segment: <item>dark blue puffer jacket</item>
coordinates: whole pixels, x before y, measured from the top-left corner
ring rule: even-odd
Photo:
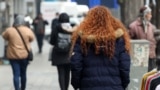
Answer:
[[[124,40],[121,38],[120,38],[116,40],[115,49],[115,53],[113,58],[111,59],[110,60],[107,56],[102,53],[96,56],[93,45],[89,48],[88,53],[86,56],[83,55],[81,49],[80,43],[80,39],[78,39],[74,47],[74,51],[73,49],[74,54],[71,58],[71,68],[72,72],[71,83],[75,90],[79,88],[81,90],[125,90],[125,89],[128,85],[130,81],[129,72],[130,74],[130,57],[128,53],[126,51],[124,46],[125,46]]]

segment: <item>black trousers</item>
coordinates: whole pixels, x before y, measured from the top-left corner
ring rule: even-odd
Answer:
[[[36,35],[38,47],[39,48],[39,52],[42,52],[43,42],[44,35],[40,34],[38,34]]]
[[[154,58],[149,58],[148,65],[148,72],[154,69],[155,67],[156,69],[156,59]]]
[[[70,79],[70,64],[66,64],[62,65],[57,65],[58,75],[59,83],[61,90],[68,90]]]

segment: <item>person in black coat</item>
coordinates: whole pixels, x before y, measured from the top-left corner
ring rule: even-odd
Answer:
[[[32,25],[34,26],[34,30],[37,40],[38,47],[39,49],[39,53],[42,53],[43,41],[45,33],[45,25],[48,25],[48,21],[44,20],[41,13],[39,14],[38,15],[33,21]]]
[[[90,10],[85,18],[77,29],[75,33],[73,33],[72,40],[71,69],[71,83],[74,89],[75,90],[125,90],[127,87],[130,81],[130,76],[129,78],[130,71],[130,67],[131,61],[129,53],[130,49],[130,41],[129,36],[125,28],[120,21],[114,18],[106,7],[102,6],[96,6]],[[123,30],[124,34],[117,37],[114,33],[120,29],[121,29]]]
[[[52,21],[51,26],[51,27],[52,32],[54,28],[59,22],[58,17],[59,19],[59,13],[57,11],[56,16]]]
[[[71,45],[70,46],[71,42],[69,42],[69,47],[66,49],[65,49],[64,53],[62,50],[61,52],[58,45],[59,41],[58,43],[59,39],[59,35],[61,34],[65,36],[69,36],[69,41],[71,41],[70,39],[72,32],[72,28],[69,22],[69,16],[65,13],[61,13],[58,20],[59,23],[55,25],[53,25],[53,29],[51,33],[50,42],[50,44],[54,46],[53,50],[52,51],[52,57],[51,61],[53,66],[57,66],[58,74],[59,82],[61,90],[68,90],[70,77],[70,65],[69,56],[69,52]]]

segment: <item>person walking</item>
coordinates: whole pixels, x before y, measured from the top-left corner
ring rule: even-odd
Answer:
[[[57,66],[58,73],[58,77],[60,88],[62,90],[68,90],[70,78],[70,68],[69,53],[71,45],[71,35],[73,31],[72,32],[72,28],[69,22],[69,15],[65,13],[61,13],[58,20],[59,23],[55,25],[54,25],[53,29],[51,33],[50,42],[51,45],[55,47],[53,48],[52,53],[52,57],[51,61],[53,66]]]
[[[91,8],[82,22],[77,28],[77,29],[73,34],[72,38],[71,59],[71,83],[74,89],[75,90],[125,90],[128,85],[130,81],[130,76],[129,78],[130,70],[130,65],[131,61],[129,53],[130,49],[130,39],[125,27],[123,25],[120,21],[112,16],[109,10],[109,9],[104,6],[97,6],[92,8]],[[115,32],[120,29],[123,30],[123,34],[121,35],[116,36]]]
[[[141,7],[139,12],[140,14],[138,18],[129,25],[129,32],[131,39],[135,39],[133,40],[139,39],[139,40],[143,39],[148,40],[150,44],[149,45],[149,54],[148,67],[148,71],[150,71],[154,68],[156,67],[155,60],[156,62],[156,52],[155,54],[156,48],[156,41],[154,35],[154,30],[156,29],[154,25],[153,24],[152,25],[150,21],[152,17],[151,10],[149,6],[145,6]]]
[[[32,25],[34,26],[34,30],[37,40],[38,47],[39,49],[39,53],[42,53],[43,41],[45,33],[45,25],[48,25],[48,22],[47,21],[43,19],[42,14],[38,14],[38,15],[33,21]]]
[[[57,23],[58,24],[59,23],[58,18],[59,18],[59,14],[58,11],[55,15],[55,17],[52,21],[51,26],[51,30],[53,30]]]
[[[27,68],[29,60],[27,60],[28,54],[28,53],[25,47],[20,35],[16,29],[17,28],[22,35],[26,44],[28,49],[31,50],[31,46],[30,44],[34,39],[34,34],[31,29],[30,29],[26,26],[25,25],[24,17],[21,15],[19,15],[15,18],[13,26],[6,29],[2,34],[3,38],[8,42],[7,49],[7,58],[9,59],[13,73],[13,78],[14,86],[15,90],[25,90],[26,86],[27,76]]]

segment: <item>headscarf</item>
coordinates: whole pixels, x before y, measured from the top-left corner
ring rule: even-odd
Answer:
[[[146,16],[150,11],[151,13],[151,8],[147,5],[146,5],[141,8],[140,9],[140,16],[143,24],[144,32],[147,33],[148,23],[151,22],[147,20]]]
[[[25,25],[25,23],[24,16],[22,15],[18,15],[15,19],[13,25],[14,26],[18,27],[17,26]]]

